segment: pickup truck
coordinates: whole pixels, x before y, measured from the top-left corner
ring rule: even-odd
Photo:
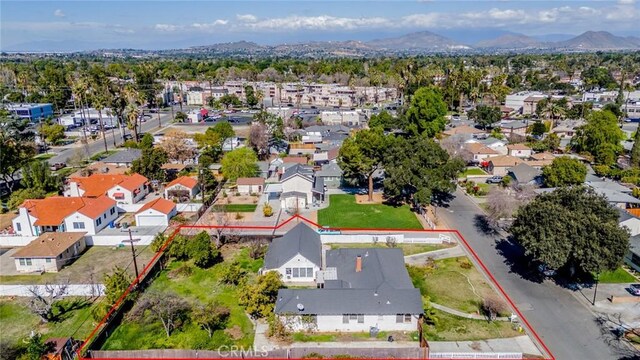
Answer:
[[[486,179],[486,183],[491,184],[497,184],[501,182],[502,182],[503,178],[502,176],[496,176],[498,175],[494,176],[493,176]]]

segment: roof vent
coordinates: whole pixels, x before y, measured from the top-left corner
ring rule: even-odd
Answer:
[[[376,292],[374,292],[374,296],[377,297],[378,295],[378,293]]]
[[[304,309],[304,305],[300,303],[297,304],[297,308],[299,311],[303,311]]]
[[[389,300],[388,299],[386,303],[387,305],[391,304]]]

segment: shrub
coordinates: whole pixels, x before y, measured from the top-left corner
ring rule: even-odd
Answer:
[[[473,267],[473,265],[469,259],[465,257],[460,257],[462,258],[458,258],[457,261],[459,265],[462,269],[469,269]]]
[[[397,242],[396,238],[391,236],[387,236],[386,239],[386,243],[387,247],[391,248],[395,248],[397,246]]]
[[[481,307],[483,312],[487,315],[489,321],[495,320],[498,314],[503,313],[507,310],[506,304],[500,299],[495,296],[490,296],[484,299]]]
[[[246,278],[246,271],[236,262],[225,266],[221,269],[220,276],[220,282],[230,285],[236,285],[240,284],[244,282]]]
[[[194,269],[192,265],[188,263],[183,263],[175,269],[171,270],[168,275],[171,278],[184,278],[189,276],[193,274]]]
[[[271,217],[273,214],[273,210],[272,206],[268,203],[265,203],[263,206],[263,215],[266,217]]]

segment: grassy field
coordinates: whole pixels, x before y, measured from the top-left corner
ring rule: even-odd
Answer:
[[[335,195],[330,195],[330,207],[318,211],[318,223],[324,226],[340,228],[383,228],[406,229],[421,229],[423,228],[413,212],[411,212],[409,206],[405,205],[399,207],[395,207],[382,204],[356,204],[354,195]]]
[[[226,204],[224,205],[217,205],[212,208],[212,211],[216,212],[215,211],[220,209],[221,208],[226,212],[254,212],[257,207],[257,204]]]
[[[239,287],[220,284],[218,280],[224,263],[217,264],[208,269],[194,268],[192,274],[187,277],[168,276],[172,271],[184,263],[174,261],[151,284],[150,289],[165,291],[171,291],[181,296],[190,303],[200,302],[205,303],[211,300],[216,300],[220,302],[231,310],[231,314],[225,330],[216,330],[210,339],[207,333],[195,324],[188,322],[180,329],[175,331],[170,338],[166,336],[160,322],[148,322],[126,321],[121,324],[106,341],[103,350],[114,350],[171,348],[180,349],[215,349],[223,345],[234,345],[247,348],[253,344],[254,330],[253,325],[238,302],[239,292]],[[253,274],[262,266],[262,260],[251,260],[248,255],[248,249],[244,248],[237,253],[234,258],[238,260],[241,266]]]
[[[481,169],[476,167],[469,167],[462,172],[460,177],[466,177],[470,175],[487,175],[487,173]]]
[[[0,320],[2,336],[0,337],[11,344],[21,343],[22,340],[29,336],[32,330],[42,333],[44,339],[59,337],[68,337],[73,335],[75,339],[84,339],[92,330],[96,324],[91,316],[91,309],[94,304],[87,302],[83,299],[67,298],[61,302],[68,308],[72,306],[76,308],[67,312],[60,321],[56,322],[42,323],[37,315],[33,314],[28,307],[27,299],[19,298],[12,299],[0,299]]]
[[[402,249],[405,256],[433,251],[453,246],[454,245],[436,244],[397,244],[396,247]],[[332,249],[347,248],[389,248],[385,243],[342,243],[340,244],[330,244]]]
[[[426,339],[433,341],[472,341],[499,338],[505,338],[518,336],[523,334],[512,328],[512,323],[498,321],[490,322],[483,320],[475,320],[463,318],[436,310],[434,310],[438,320],[436,325],[428,325],[424,327]]]
[[[422,294],[428,296],[432,302],[469,313],[474,313],[479,310],[484,297],[495,294],[495,293],[483,276],[466,257],[451,258],[436,260],[432,267],[422,266],[424,267],[408,266],[409,273],[412,279],[414,286],[420,290]]]
[[[130,269],[131,274],[133,274],[133,269],[131,251],[129,247],[117,249],[113,247],[99,246],[91,246],[76,261],[62,269],[57,273],[45,273],[41,275],[0,275],[0,284],[43,284],[48,282],[53,283],[68,279],[72,284],[101,282],[104,273],[109,273],[117,266]],[[137,246],[137,256],[139,267],[143,264],[147,264],[154,254],[149,247],[141,246]]]
[[[598,280],[601,283],[630,283],[639,281],[635,277],[628,272],[622,268],[619,268],[613,271],[607,271],[603,272],[599,275]]]

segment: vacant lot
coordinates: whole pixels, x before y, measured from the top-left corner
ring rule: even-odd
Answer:
[[[113,333],[107,340],[103,348],[107,350],[152,349],[164,348],[183,349],[216,349],[223,345],[229,346],[234,345],[247,348],[253,344],[254,330],[253,325],[243,309],[238,303],[240,288],[236,286],[226,285],[219,282],[220,274],[225,263],[237,260],[239,264],[253,276],[262,265],[262,259],[254,260],[249,257],[247,247],[228,255],[226,262],[217,264],[208,269],[193,267],[190,275],[177,276],[174,270],[184,265],[183,261],[172,261],[168,268],[160,274],[158,278],[154,280],[149,289],[161,291],[168,291],[178,294],[191,304],[198,302],[205,303],[211,300],[216,300],[231,310],[226,329],[216,330],[211,338],[196,324],[187,322],[179,329],[167,337],[160,322],[154,321],[135,321],[125,320]]]
[[[381,204],[357,204],[354,195],[341,195],[335,194],[330,196],[330,207],[318,211],[318,221],[320,225],[341,228],[381,228],[404,229],[422,229],[422,226],[414,214],[407,205],[397,207]]]
[[[119,248],[103,246],[94,246],[89,248],[73,263],[65,267],[59,273],[47,273],[40,275],[10,275],[0,274],[0,284],[34,284],[57,283],[68,280],[71,284],[90,283],[101,283],[104,273],[110,273],[117,266],[130,269],[133,275],[132,255],[130,247],[123,247]],[[143,246],[136,246],[138,265],[140,270],[147,264],[154,254],[149,247]],[[3,254],[1,262],[10,261],[11,266],[14,260],[10,258],[10,254]]]
[[[484,298],[488,296],[498,296],[487,282],[482,274],[478,271],[467,257],[452,258],[437,260],[426,266],[408,266],[409,273],[415,286],[419,289],[423,295],[428,296],[432,302],[468,313],[475,313],[479,310]]]
[[[396,244],[396,247],[402,250],[405,256],[433,251],[450,247],[454,246],[452,243],[451,245],[445,244]],[[330,245],[332,249],[347,248],[390,248],[384,243],[343,243],[341,244],[332,244]]]

